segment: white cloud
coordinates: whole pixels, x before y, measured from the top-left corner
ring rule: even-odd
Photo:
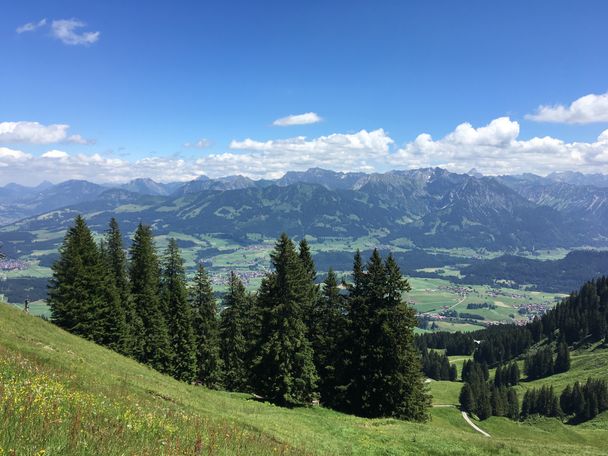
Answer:
[[[319,123],[322,119],[319,115],[313,112],[308,112],[301,114],[295,115],[291,115],[278,119],[273,122],[273,125],[278,126],[286,126],[301,125]]]
[[[382,128],[368,132],[364,130],[351,134],[333,134],[312,139],[301,136],[278,140],[258,141],[248,138],[241,141],[234,140],[230,144],[230,149],[250,151],[250,154],[223,154],[210,156],[206,159],[226,164],[233,164],[232,169],[236,168],[236,164],[240,161],[247,160],[248,165],[259,177],[275,176],[288,170],[302,170],[311,167],[324,167],[340,170],[368,171],[374,169],[374,163],[383,161],[388,154],[393,141]],[[266,174],[265,169],[270,170]]]
[[[69,154],[63,151],[57,150],[51,150],[46,152],[41,155],[42,158],[63,159],[68,158]]]
[[[70,154],[54,148],[37,157],[19,150],[0,147],[0,184],[15,181],[26,184],[35,184],[45,179],[56,182],[69,179],[85,179],[97,182],[124,182],[137,177],[149,177],[162,182],[191,180],[202,174],[212,177],[240,174],[253,178],[277,178],[290,170],[302,171],[314,166],[341,171],[361,171],[368,172],[440,166],[455,172],[465,172],[474,167],[483,174],[490,175],[528,172],[547,174],[553,171],[576,170],[583,172],[608,172],[608,129],[604,131],[593,142],[568,142],[548,136],[520,139],[519,123],[503,116],[477,128],[465,122],[440,139],[435,140],[425,132],[399,149],[395,149],[393,139],[382,129],[345,134],[338,133],[314,138],[297,137],[288,139],[260,141],[247,139],[230,143],[230,152],[204,155],[196,159],[187,159],[176,157],[148,157],[134,161],[97,154]]]
[[[41,21],[27,23],[21,26],[16,29],[16,32],[20,34],[25,32],[29,32],[34,31],[39,28],[45,26],[47,22],[46,18],[44,18],[40,20]]]
[[[194,148],[203,149],[208,147],[211,145],[211,141],[205,138],[201,138],[193,143],[188,142],[184,143],[183,147],[190,148]]]
[[[525,119],[541,122],[584,124],[598,122],[608,122],[608,92],[601,95],[591,94],[581,97],[570,104],[570,106],[557,105],[551,106],[540,106],[535,114],[526,115]]]
[[[87,45],[92,44],[98,41],[100,36],[100,31],[90,32],[79,32],[78,30],[86,26],[86,24],[80,20],[76,19],[63,19],[61,20],[54,20],[51,25],[52,33],[53,36],[61,41],[65,44],[72,45]]]
[[[492,120],[487,126],[474,128],[468,123],[457,126],[455,130],[439,140],[435,140],[428,134],[422,134],[390,156],[389,162],[391,166],[414,168],[434,166],[444,167],[453,171],[464,172],[473,167],[484,174],[491,175],[530,172],[541,174],[547,174],[553,171],[574,170],[585,172],[608,172],[608,130],[604,131],[593,143],[575,142],[570,143],[551,137],[535,137],[525,140],[519,140],[519,123],[506,117]]]
[[[0,161],[4,162],[13,160],[16,161],[28,159],[32,156],[21,151],[8,148],[4,147],[0,147]]]
[[[44,125],[37,122],[19,121],[17,122],[0,122],[0,143],[11,144],[19,143],[42,144],[49,144],[62,142],[80,144],[88,144],[92,142],[83,138],[79,135],[68,135],[69,125],[63,124],[58,124]]]

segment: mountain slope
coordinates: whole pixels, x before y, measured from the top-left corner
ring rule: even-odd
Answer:
[[[595,187],[578,187],[554,182],[537,176],[500,178],[482,177],[451,173],[438,167],[407,171],[393,171],[382,174],[337,173],[316,169],[301,173],[288,173],[283,180],[260,182],[237,176],[213,180],[203,177],[182,186],[170,195],[149,195],[118,189],[93,188],[89,191],[73,189],[69,193],[70,203],[63,208],[25,219],[0,231],[27,232],[43,230],[53,232],[66,226],[77,212],[84,213],[95,230],[104,230],[109,218],[115,215],[129,230],[140,221],[151,223],[161,235],[171,231],[191,235],[218,233],[243,241],[251,232],[275,239],[283,230],[296,237],[305,236],[354,238],[372,235],[388,243],[396,239],[405,239],[417,247],[465,247],[498,250],[592,246],[608,246],[605,227],[608,222],[608,190]],[[44,193],[50,210],[65,202],[56,186]],[[137,189],[154,193],[150,182],[138,182]],[[568,186],[568,191],[555,193],[554,186]]]
[[[246,454],[250,455],[273,454],[396,454],[467,455],[511,454],[534,455],[542,451],[558,455],[574,454],[601,455],[607,434],[605,430],[569,427],[553,422],[538,428],[524,425],[531,432],[517,433],[518,425],[498,418],[492,440],[477,435],[464,422],[456,409],[433,409],[433,421],[423,425],[384,419],[370,420],[344,415],[318,407],[286,409],[257,402],[245,395],[216,392],[178,382],[112,352],[69,334],[44,321],[4,304],[0,304],[0,418],[5,432],[0,433],[0,448],[17,450],[15,454],[35,454],[44,449],[47,455],[101,454],[108,455],[131,454]]]

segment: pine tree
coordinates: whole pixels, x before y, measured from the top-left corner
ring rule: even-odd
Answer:
[[[497,387],[493,384],[490,390],[490,401],[492,409],[492,416],[505,416],[505,401],[503,400],[503,396],[502,392],[505,391],[503,387]]]
[[[307,292],[306,302],[302,303],[303,319],[308,331],[309,337],[312,341],[312,333],[314,324],[314,312],[319,296],[319,286],[315,284],[317,275],[315,266],[310,249],[309,245],[305,237],[299,243],[299,249],[298,254],[307,278],[306,284]]]
[[[419,356],[414,344],[413,330],[417,323],[414,311],[403,302],[402,294],[410,290],[409,282],[402,276],[397,264],[391,255],[384,263],[378,251],[374,250],[366,268],[366,273],[362,276],[363,304],[362,308],[367,312],[367,318],[353,320],[353,325],[360,325],[363,329],[363,342],[359,364],[353,366],[354,372],[353,384],[357,392],[361,393],[361,397],[352,399],[356,413],[370,417],[390,416],[410,420],[427,420],[430,399],[424,386]]]
[[[125,354],[132,356],[137,359],[141,358],[143,351],[143,324],[135,308],[131,293],[128,275],[128,268],[127,259],[118,223],[115,218],[112,218],[109,225],[105,240],[107,251],[107,257],[108,267],[116,289],[119,295],[122,308],[124,312],[126,325],[125,344]]]
[[[568,384],[562,392],[560,396],[560,404],[561,408],[565,415],[572,415],[574,412],[574,405],[572,401],[572,387]]]
[[[496,387],[499,387],[506,383],[503,378],[503,371],[502,366],[499,365],[496,369],[495,371],[494,384]]]
[[[360,380],[360,367],[363,363],[364,349],[367,342],[369,313],[364,290],[365,273],[362,258],[359,250],[357,248],[353,261],[352,283],[343,283],[348,291],[347,307],[349,326],[346,337],[344,357],[347,361],[345,368],[345,378],[349,380],[345,388],[344,402],[337,405],[337,409],[350,413],[360,413],[361,405],[361,399],[364,393],[364,384]]]
[[[84,219],[80,215],[75,218],[74,225],[68,229],[63,244],[60,249],[60,258],[53,266],[53,275],[49,287],[49,305],[51,309],[53,322],[68,331],[119,351],[123,349],[125,332],[124,315],[121,311],[119,297],[106,269],[103,258]]]
[[[219,331],[219,323],[217,306],[209,277],[202,263],[199,263],[190,291],[190,299],[193,315],[193,326],[196,343],[197,361],[197,372],[196,377],[197,381],[209,388],[219,388],[222,384],[222,362],[220,354]]]
[[[171,373],[173,353],[167,325],[159,296],[160,287],[159,282],[159,265],[150,227],[140,223],[135,233],[130,252],[131,257],[129,274],[134,305],[137,313],[141,319],[143,326],[143,350],[138,360],[163,373]]]
[[[491,398],[490,393],[488,387],[481,389],[478,396],[476,396],[477,403],[476,406],[476,414],[480,420],[484,420],[492,416],[492,409]]]
[[[329,407],[336,407],[344,401],[343,387],[348,381],[344,378],[345,368],[344,352],[347,332],[348,328],[346,302],[343,296],[341,296],[335,272],[330,267],[322,289],[322,296],[318,299],[313,315],[312,345],[314,353],[315,366],[319,375],[319,392],[322,403]]]
[[[450,366],[449,375],[449,380],[453,382],[456,382],[458,378],[458,374],[457,367],[455,364],[451,364]]]
[[[248,352],[248,342],[246,338],[247,308],[248,302],[246,289],[237,275],[232,271],[229,278],[228,290],[224,297],[223,305],[224,309],[221,314],[220,335],[221,358],[223,362],[224,373],[223,378],[225,387],[230,391],[247,391],[249,387],[249,374],[246,364],[246,360]]]
[[[507,407],[506,416],[511,419],[515,420],[519,418],[519,403],[516,390],[513,388],[509,388],[507,392]]]
[[[554,366],[554,373],[560,373],[568,371],[570,368],[570,355],[568,346],[566,342],[562,341],[562,342],[558,343],[557,350],[557,354]]]
[[[509,383],[512,387],[519,384],[520,376],[520,371],[517,362],[512,362],[509,368]]]
[[[186,382],[191,382],[195,379],[196,371],[196,351],[192,312],[189,304],[184,265],[175,239],[171,238],[166,249],[161,276],[161,298],[166,310],[165,319],[168,326],[173,355],[171,372],[175,378]]]
[[[459,396],[459,402],[462,410],[468,413],[473,413],[476,407],[476,400],[473,394],[473,391],[469,383],[464,383]]]
[[[120,294],[116,286],[112,272],[109,267],[109,253],[102,239],[99,248],[99,254],[100,268],[98,277],[100,286],[99,291],[99,296],[101,299],[101,304],[95,311],[97,324],[96,329],[97,336],[95,339],[96,342],[122,354],[128,354],[129,350],[128,335],[128,329],[124,309],[121,302]]]
[[[311,278],[307,273],[291,240],[283,233],[277,242],[271,258],[274,269],[264,280],[259,300],[259,307],[262,313],[263,322],[259,345],[254,362],[254,376],[255,390],[269,401],[281,405],[309,403],[314,398],[317,378],[313,360],[313,352],[307,337],[307,329],[303,319],[303,313],[308,302]]]

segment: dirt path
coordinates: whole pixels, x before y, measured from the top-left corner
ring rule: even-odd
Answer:
[[[487,437],[491,437],[488,433],[484,431],[471,421],[468,415],[465,411],[461,411],[462,415],[466,422],[474,429],[478,432]]]
[[[465,295],[463,295],[461,299],[455,304],[448,308],[448,310],[450,310],[462,303],[467,297],[466,293]]]

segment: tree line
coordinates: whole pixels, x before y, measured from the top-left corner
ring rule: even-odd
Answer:
[[[457,381],[458,374],[456,364],[449,364],[449,358],[445,353],[441,354],[433,350],[424,349],[422,353],[422,369],[425,375],[430,378],[436,380],[440,380]]]
[[[552,386],[544,386],[527,390],[523,398],[521,414],[522,418],[534,415],[565,418],[574,423],[579,423],[593,418],[602,412],[608,410],[608,382],[603,379],[588,378],[584,385],[578,381],[571,385],[566,386],[558,398]]]
[[[557,342],[561,362],[568,364],[563,347],[572,346],[584,341],[589,342],[603,341],[608,344],[608,277],[600,277],[584,284],[578,291],[573,293],[542,316],[535,319],[522,326],[510,325],[497,325],[466,334],[442,332],[430,334],[424,334],[417,337],[417,345],[421,348],[445,348],[449,355],[469,355],[474,352],[474,359],[478,362],[493,366],[505,363],[522,355],[533,345],[545,340],[550,343]],[[540,375],[545,377],[550,370],[546,362],[546,367]],[[479,340],[479,345],[475,348],[475,340]]]
[[[516,420],[519,416],[519,403],[515,389],[504,384],[493,383],[489,381],[489,372],[487,366],[474,361],[467,361],[463,364],[462,377],[464,383],[459,396],[460,405],[462,410],[477,415],[482,421],[492,416],[504,416]]]
[[[49,285],[48,299],[54,323],[71,332],[105,346],[182,381],[199,383],[208,387],[254,393],[275,404],[289,406],[308,404],[317,399],[327,407],[367,417],[392,417],[414,420],[427,420],[430,398],[424,386],[420,358],[414,342],[415,312],[403,302],[402,295],[411,288],[391,255],[384,260],[376,249],[364,265],[359,251],[354,255],[352,283],[341,282],[330,268],[322,285],[316,283],[316,269],[305,238],[297,245],[284,233],[277,241],[271,256],[272,269],[263,279],[257,292],[249,293],[236,274],[231,273],[220,314],[207,271],[199,263],[192,281],[187,279],[184,263],[176,241],[171,238],[163,255],[157,254],[151,227],[139,223],[127,255],[117,221],[112,219],[102,240],[98,243],[80,215],[66,233]]]
[[[560,341],[557,345],[557,353],[554,361],[552,347],[548,345],[528,354],[525,359],[524,366],[524,370],[529,380],[537,379],[568,371],[570,368],[570,354],[568,345],[564,341]]]

